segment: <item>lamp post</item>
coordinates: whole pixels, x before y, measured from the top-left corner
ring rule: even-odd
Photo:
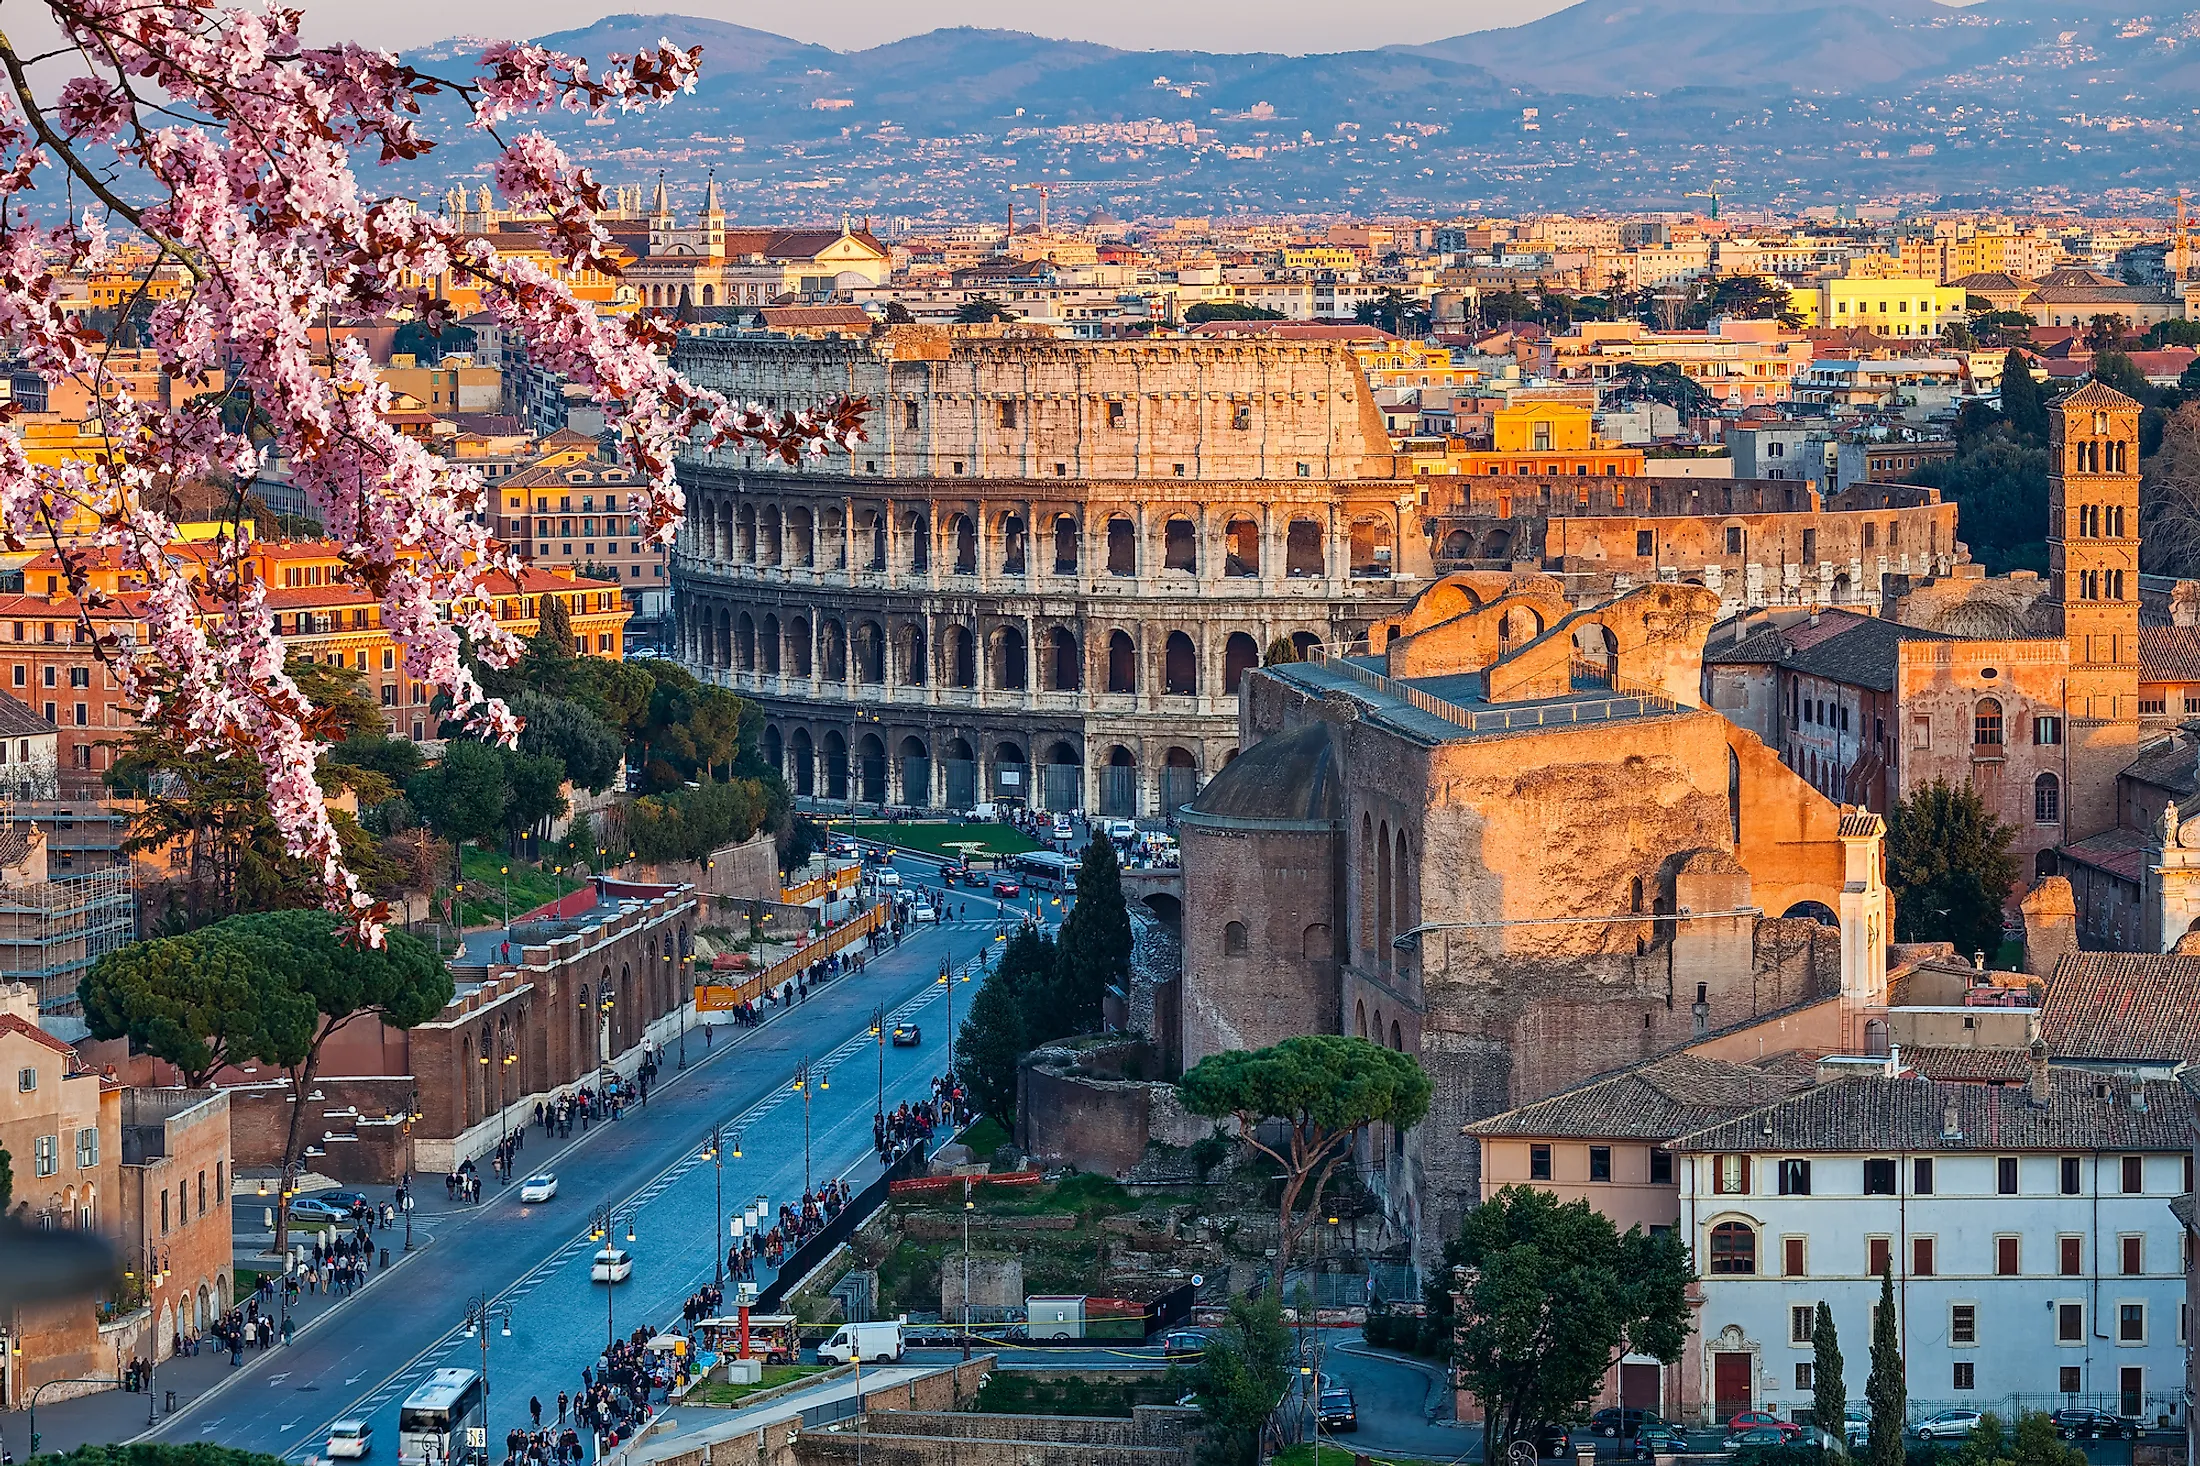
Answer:
[[[954,981],[951,975],[951,965],[948,958],[943,957],[936,985],[947,990],[948,1000],[948,1072],[951,1077],[955,1072],[955,1053],[956,1027],[954,1009]],[[970,980],[967,967],[960,975],[960,981],[966,983]]]
[[[824,1070],[816,1068],[813,1059],[806,1056],[796,1070],[792,1089],[803,1097],[804,1131],[805,1195],[810,1194],[812,1173],[811,1152],[811,1107],[812,1091],[829,1090],[829,1076]]]
[[[155,1323],[156,1332],[148,1352],[148,1374],[146,1385],[149,1427],[157,1423],[157,1397],[154,1375],[157,1371],[157,1352],[159,1340],[157,1333],[158,1308],[153,1295],[155,1290],[164,1286],[170,1274],[169,1255],[165,1249],[149,1244],[145,1247],[140,1271],[134,1276],[142,1282],[148,1311]]]
[[[684,1071],[687,1064],[685,1049],[686,1015],[689,1003],[692,997],[692,985],[685,993],[678,990],[677,983],[680,973],[677,968],[671,976],[675,981],[675,994],[680,1016],[678,1069]],[[675,962],[674,953],[668,948],[665,953],[665,961],[669,965]]]
[[[40,1435],[36,1428],[35,1412],[39,1396],[48,1388],[66,1384],[85,1384],[112,1388],[120,1386],[121,1380],[117,1377],[81,1377],[43,1381],[31,1390],[28,1408],[29,1449],[27,1456],[37,1454],[40,1443]],[[11,1347],[20,1358],[20,1342],[11,1338]]]
[[[971,1180],[966,1175],[964,1188],[963,1231],[961,1336],[962,1356],[966,1361],[970,1358],[969,1241],[969,1224],[974,1205]]]
[[[486,1462],[488,1453],[486,1430],[492,1392],[489,1367],[489,1332],[491,1322],[501,1319],[502,1336],[508,1339],[512,1336],[512,1308],[510,1303],[494,1303],[485,1292],[477,1293],[469,1302],[464,1327],[467,1338],[478,1338],[481,1362],[480,1371],[483,1383],[484,1431],[481,1460]]]
[[[883,1137],[885,1116],[884,1107],[883,1072],[884,1052],[887,1042],[885,1021],[886,1011],[882,1004],[874,1007],[871,1016],[870,1031],[876,1042],[878,1062],[878,1090],[877,1117],[879,1133]]]
[[[723,1171],[726,1149],[721,1126],[714,1126],[703,1156],[714,1163],[715,1173],[716,1205],[718,1225],[714,1227],[714,1282],[722,1286],[724,1280],[724,1256],[716,1251],[715,1238],[724,1231],[723,1194]],[[732,1154],[736,1160],[742,1156],[740,1139],[737,1132],[732,1138]],[[739,1218],[734,1223],[734,1236],[739,1237]]]
[[[614,1208],[607,1206],[598,1209],[592,1214],[589,1238],[607,1248],[613,1237],[615,1224]],[[615,1344],[615,1330],[613,1310],[613,1294],[617,1283],[608,1277],[605,1281],[606,1299],[607,1350]],[[636,1240],[634,1215],[630,1212],[625,1240],[630,1243]]]
[[[500,870],[503,889],[502,893],[504,916],[504,926],[505,936],[508,941],[511,934],[511,923],[509,893],[509,865],[501,865]]]
[[[410,1179],[414,1169],[412,1161],[412,1142],[413,1128],[424,1118],[419,1105],[419,1090],[413,1086],[408,1097],[404,1130],[406,1142],[406,1164],[399,1188],[399,1207],[404,1216],[405,1230],[404,1250],[408,1253],[413,1249],[412,1228],[413,1199]]]

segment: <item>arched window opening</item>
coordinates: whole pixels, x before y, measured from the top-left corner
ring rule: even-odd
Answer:
[[[962,689],[974,689],[976,685],[976,665],[974,635],[969,627],[958,625],[950,628],[948,639],[948,680],[951,687]]]
[[[968,515],[956,515],[951,523],[955,549],[954,574],[975,574],[977,570],[977,543],[974,525]]]
[[[1261,571],[1261,548],[1259,527],[1255,521],[1241,519],[1229,521],[1225,531],[1226,547],[1224,574],[1230,577],[1257,577]]]
[[[1134,526],[1128,518],[1110,519],[1107,528],[1107,567],[1109,575],[1119,577],[1132,577],[1136,575],[1136,547]]]
[[[1976,704],[1974,712],[1974,744],[1979,747],[1990,747],[1997,748],[2003,744],[2003,709],[1998,700],[1991,698],[1983,698]]]
[[[1249,950],[1249,940],[1246,924],[1238,921],[1231,921],[1224,926],[1222,947],[1224,956],[1245,956]]]
[[[1060,515],[1054,523],[1054,572],[1059,575],[1074,575],[1079,568],[1079,540],[1077,519],[1068,515]]]
[[[811,627],[805,618],[795,617],[788,624],[789,649],[795,675],[804,678],[812,677],[813,647]]]
[[[1392,572],[1392,533],[1388,523],[1380,520],[1363,520],[1353,524],[1350,531],[1350,575],[1361,578],[1389,576]]]
[[[1011,514],[1003,517],[1001,525],[1002,561],[1001,569],[1004,574],[1021,576],[1026,572],[1027,538],[1025,522],[1020,515]]]
[[[750,614],[744,610],[739,616],[735,625],[735,661],[739,670],[753,672],[756,667],[756,641],[755,624]]]
[[[824,680],[838,682],[846,678],[846,637],[841,623],[836,620],[828,620],[820,624],[822,672]]]
[[[1239,691],[1245,673],[1259,665],[1259,650],[1252,636],[1244,631],[1230,634],[1225,647],[1224,695],[1235,695]]]
[[[857,678],[860,683],[871,685],[882,685],[885,680],[885,637],[883,629],[875,621],[864,621],[856,629],[854,648]]]
[[[1737,850],[1741,842],[1741,817],[1742,809],[1740,768],[1738,755],[1731,745],[1728,750],[1727,791],[1730,842]]]
[[[1169,633],[1165,646],[1164,692],[1171,695],[1196,695],[1198,691],[1198,674],[1196,649],[1190,637],[1181,630]]]
[[[995,633],[992,650],[993,685],[996,690],[1024,690],[1028,681],[1026,643],[1022,631],[1012,626],[1003,626]]]
[[[1081,663],[1080,650],[1074,634],[1065,627],[1054,627],[1049,634],[1049,686],[1053,691],[1074,692],[1081,689]]]
[[[765,673],[776,675],[782,670],[783,642],[783,630],[776,615],[767,614],[760,626],[758,649],[761,668]]]
[[[929,526],[925,516],[913,512],[904,519],[904,538],[908,547],[909,569],[912,574],[924,574],[928,572],[929,560]]]
[[[1197,574],[1197,555],[1195,529],[1190,519],[1169,519],[1164,528],[1164,570]]]
[[[2044,825],[2058,824],[2060,820],[2060,797],[2059,780],[2054,773],[2044,772],[2037,776],[2034,785],[2034,814],[2036,823]]]
[[[904,686],[923,686],[926,680],[927,652],[924,627],[921,623],[912,623],[903,630],[900,651],[901,675]]]
[[[1118,629],[1110,634],[1108,646],[1107,690],[1112,693],[1135,693],[1137,689],[1137,661],[1135,645],[1130,635]]]
[[[1711,1231],[1710,1272],[1716,1275],[1752,1275],[1756,1273],[1756,1235],[1753,1229],[1741,1222],[1729,1221],[1716,1225]]]

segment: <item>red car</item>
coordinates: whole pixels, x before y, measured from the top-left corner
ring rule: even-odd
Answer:
[[[1784,1440],[1800,1438],[1804,1428],[1796,1422],[1781,1419],[1770,1412],[1752,1410],[1738,1413],[1728,1423],[1729,1433],[1739,1433],[1755,1427],[1770,1427],[1778,1430]]]
[[[994,881],[991,888],[994,895],[1003,898],[1013,898],[1019,896],[1021,892],[1021,885],[1013,879],[1002,878]]]

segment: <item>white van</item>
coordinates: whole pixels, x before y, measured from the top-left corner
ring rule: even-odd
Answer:
[[[857,1358],[867,1361],[892,1362],[902,1359],[904,1345],[902,1325],[897,1321],[844,1324],[830,1339],[818,1347],[817,1357],[820,1364],[843,1364]]]

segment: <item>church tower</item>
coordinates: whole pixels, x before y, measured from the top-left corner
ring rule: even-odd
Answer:
[[[2049,539],[2050,592],[2070,651],[2065,700],[2069,782],[2064,841],[2082,839],[2116,825],[2115,779],[2136,754],[2138,735],[2139,526],[2138,401],[2094,381],[2050,408]]]
[[[725,258],[726,246],[725,234],[726,224],[719,187],[713,174],[708,183],[700,221],[704,235],[704,252],[710,259]]]

